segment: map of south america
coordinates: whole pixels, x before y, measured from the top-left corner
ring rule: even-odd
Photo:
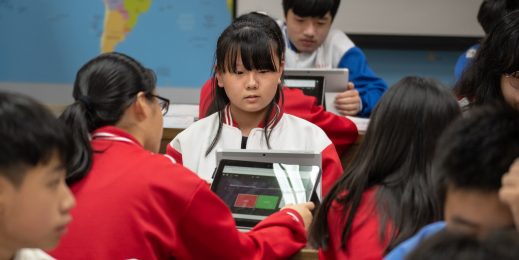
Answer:
[[[152,0],[103,0],[105,5],[105,16],[103,28],[103,32],[101,36],[101,53],[114,51],[119,43],[123,41],[128,33],[131,32],[134,27],[137,23],[138,17],[143,13],[147,12],[151,6]]]

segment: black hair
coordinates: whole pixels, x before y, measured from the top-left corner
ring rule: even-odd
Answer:
[[[434,168],[439,181],[443,185],[443,193],[449,184],[454,188],[477,190],[492,192],[497,192],[501,186],[501,179],[514,160],[519,157],[519,112],[505,105],[492,105],[471,110],[466,116],[456,121],[448,128],[440,139],[438,144],[441,148],[436,155],[434,162]]]
[[[80,180],[86,175],[92,164],[92,149],[90,145],[90,132],[104,126],[113,125],[119,121],[124,112],[135,100],[136,95],[140,92],[144,92],[147,98],[152,99],[152,93],[155,88],[156,80],[154,72],[142,66],[139,62],[124,54],[113,52],[99,55],[83,65],[76,75],[73,92],[74,103],[67,107],[60,117],[72,130],[74,135],[75,150],[70,172],[66,180],[70,184]]]
[[[73,149],[71,134],[64,124],[57,119],[47,108],[31,98],[20,94],[5,92],[0,92],[0,140],[0,174],[12,182],[15,186],[19,186],[22,182],[28,168],[47,163],[51,160],[53,154],[57,153],[59,158],[65,168],[69,163]]]
[[[510,13],[501,19],[497,23],[495,27],[484,39],[471,65],[464,72],[455,87],[456,94],[461,97],[466,97],[473,105],[479,105],[495,101],[505,102],[503,94],[501,90],[501,76],[504,74],[510,74],[519,70],[519,10]]]
[[[438,259],[447,260],[514,260],[519,259],[519,233],[514,230],[506,230],[494,231],[487,234],[480,238],[471,234],[467,234],[451,232],[443,230],[424,240],[410,253],[406,256],[406,260],[434,260]]]
[[[481,4],[477,15],[477,19],[479,23],[482,27],[485,33],[485,34],[489,34],[492,29],[497,22],[498,21],[509,12],[519,9],[519,1],[515,0],[484,0]]]
[[[257,70],[278,71],[281,69],[276,64],[276,58],[280,67],[284,61],[285,45],[281,30],[274,20],[268,16],[263,14],[254,12],[240,16],[229,26],[224,30],[218,39],[215,54],[215,64],[213,74],[213,101],[208,110],[208,115],[218,111],[219,125],[216,134],[206,152],[206,156],[214,148],[220,137],[222,127],[224,118],[223,114],[223,110],[230,102],[224,89],[218,86],[217,73],[235,73],[237,70],[237,61],[238,55],[241,55],[243,66],[248,70]],[[283,99],[282,86],[280,82],[277,87],[277,92],[272,102],[268,105],[264,120],[264,135],[268,147],[270,147],[269,140],[270,134],[268,122],[270,121],[272,112],[276,109],[277,104],[283,104]]]
[[[340,0],[283,0],[282,3],[283,8],[285,17],[286,17],[289,10],[292,9],[293,13],[301,17],[324,17],[329,11],[333,20],[334,19],[340,4]]]
[[[329,211],[335,202],[343,207],[343,221],[345,225],[342,230],[341,247],[346,250],[346,245],[352,228],[352,224],[360,204],[363,193],[373,187],[378,187],[376,198],[377,211],[380,216],[381,229],[379,234],[382,241],[385,236],[390,238],[386,251],[417,232],[421,227],[440,218],[441,214],[432,183],[431,165],[437,139],[447,125],[460,114],[460,108],[453,94],[445,87],[435,80],[417,77],[405,77],[390,88],[382,97],[374,109],[365,137],[351,163],[324,199],[311,226],[310,241],[314,246],[326,250],[330,239],[327,220]],[[385,228],[389,225],[393,228],[388,237]]]

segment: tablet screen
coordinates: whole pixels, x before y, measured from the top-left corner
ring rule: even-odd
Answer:
[[[218,168],[211,188],[230,208],[235,218],[255,220],[260,220],[284,207],[287,204],[295,204],[310,201],[313,192],[320,176],[320,168],[317,166],[308,166],[288,164],[239,161],[229,160],[222,160]]]
[[[285,76],[284,82],[284,86],[292,88],[298,88],[302,90],[305,95],[312,96],[316,97],[317,101],[317,105],[323,105],[323,95],[324,77],[310,76]]]

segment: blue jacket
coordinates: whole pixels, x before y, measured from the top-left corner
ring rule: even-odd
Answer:
[[[385,256],[384,260],[404,260],[408,254],[412,252],[422,241],[431,236],[442,230],[446,227],[446,223],[444,221],[440,221],[428,225],[424,227],[417,233],[412,237],[403,242],[393,249],[390,253]]]

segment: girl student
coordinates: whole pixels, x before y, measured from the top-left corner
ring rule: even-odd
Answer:
[[[215,152],[218,148],[247,149],[306,150],[318,151],[322,154],[323,175],[322,180],[322,191],[324,195],[342,172],[342,167],[334,146],[324,132],[317,126],[299,118],[285,113],[282,109],[283,96],[281,86],[284,62],[284,42],[279,27],[266,27],[250,21],[258,18],[248,19],[248,16],[257,16],[257,13],[250,13],[239,18],[222,33],[217,42],[213,85],[214,103],[211,107],[217,112],[198,121],[176,136],[168,146],[167,153],[207,181],[212,182],[212,174],[215,168]],[[264,19],[272,19],[266,15]]]
[[[354,144],[358,136],[358,131],[356,126],[349,118],[325,111],[323,106],[317,104],[317,98],[306,95],[298,88],[282,87],[283,103],[278,105],[283,105],[284,112],[306,120],[320,127],[327,135],[335,146],[337,153],[341,156]],[[213,89],[214,77],[209,78],[200,89],[199,118],[203,118],[209,115],[207,111],[217,112],[217,110],[209,107],[215,102],[212,102],[214,97]],[[272,30],[273,33],[279,33],[279,37],[284,39],[278,23],[263,13],[254,12],[249,14],[238,17],[237,20],[245,20],[251,22],[255,26],[262,25],[265,29]]]
[[[480,105],[497,102],[506,104],[519,111],[519,9],[509,13],[496,22],[492,29],[483,40],[479,49],[471,64],[463,73],[460,80],[456,83],[455,90],[456,94],[463,100],[462,104],[467,108]]]
[[[433,80],[415,77],[406,77],[391,87],[381,99],[371,116],[370,122],[364,139],[350,165],[325,198],[316,214],[311,230],[310,238],[313,245],[320,249],[320,254],[323,259],[382,259],[386,251],[411,236],[423,226],[440,219],[441,213],[432,179],[431,164],[436,142],[445,127],[460,114],[460,108],[454,96],[449,90]]]
[[[168,111],[169,101],[157,95],[154,73],[126,55],[118,53],[107,53],[90,60],[78,72],[73,91],[74,103],[67,108],[60,118],[76,133],[74,159],[70,166],[71,172],[67,179],[77,200],[77,207],[72,211],[73,221],[59,246],[50,253],[58,259],[74,259],[79,257],[85,259],[276,259],[289,257],[306,245],[305,227],[311,220],[312,203],[288,206],[259,223],[253,230],[247,233],[239,233],[228,207],[207,187],[206,182],[170,158],[156,153],[159,149],[163,125],[163,115]]]

